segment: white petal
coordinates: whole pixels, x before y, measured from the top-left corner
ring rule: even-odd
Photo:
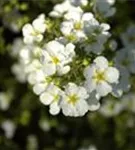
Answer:
[[[54,40],[49,42],[45,45],[47,46],[45,47],[48,52],[51,56],[57,56],[58,55],[60,51],[64,51],[64,47],[63,44],[62,44],[57,41]]]
[[[90,93],[90,98],[89,96],[88,102],[89,110],[92,111],[96,111],[98,108],[99,110],[100,104],[99,102],[100,98],[99,96],[96,92],[95,90],[94,92]]]
[[[56,65],[52,63],[46,63],[45,65],[44,63],[43,70],[45,74],[45,75],[49,76],[55,74],[56,72]]]
[[[96,82],[92,79],[87,79],[84,84],[84,86],[87,90],[89,94],[90,93],[96,89]]]
[[[84,73],[83,73],[85,78],[88,79],[92,78],[94,74],[95,70],[95,66],[94,65],[90,65],[92,66],[89,66],[84,69]]]
[[[103,23],[100,25],[104,32],[105,31],[110,29],[110,25],[105,23]]]
[[[31,24],[28,24],[24,25],[24,26],[22,30],[24,36],[27,36],[33,32],[34,32],[34,30]]]
[[[72,83],[67,83],[69,84],[65,87],[65,91],[67,95],[75,94],[78,93],[78,88],[76,84]]]
[[[99,109],[100,107],[100,103],[98,102],[99,103],[89,105],[89,110],[91,111],[95,111]]]
[[[105,57],[101,56],[99,56],[94,60],[94,64],[95,62],[96,64],[99,68],[106,69],[108,66],[108,61]]]
[[[101,96],[105,96],[112,91],[112,88],[107,82],[103,81],[99,83],[96,88],[97,93]]]
[[[78,91],[78,95],[80,98],[81,99],[87,99],[89,96],[85,88],[83,87],[79,87]]]
[[[108,82],[113,83],[117,83],[119,78],[119,72],[116,68],[112,67],[109,67],[105,72],[105,78]]]
[[[91,13],[84,13],[83,17],[82,15],[82,20],[85,21],[89,21],[93,18],[93,14]]]
[[[38,83],[40,84],[35,84],[33,88],[34,93],[38,95],[42,93],[46,88],[48,84],[46,83]]]
[[[66,21],[68,22],[63,22],[61,25],[61,29],[60,27],[61,32],[65,35],[70,35],[73,28],[73,24],[74,23],[70,22]]]
[[[49,105],[54,99],[54,98],[50,93],[46,92],[45,92],[41,94],[40,97],[40,101],[45,105]]]
[[[62,75],[67,74],[70,70],[70,66],[59,66],[58,65],[57,70],[58,75]]]
[[[36,77],[35,73],[30,73],[27,78],[29,79],[27,79],[30,84],[35,84],[36,82]]]
[[[49,109],[50,114],[55,115],[57,115],[60,111],[60,107],[59,107],[57,102],[55,102],[51,104],[50,107],[50,111]]]
[[[68,20],[80,21],[82,13],[83,13],[82,9],[79,7],[71,7],[74,9],[70,9],[70,11],[64,15],[64,18]]]
[[[32,24],[35,30],[41,33],[44,33],[46,28],[45,21],[45,17],[44,19],[45,16],[43,14],[41,15],[36,19],[34,20]]]
[[[70,43],[66,45],[65,50],[67,55],[71,57],[74,57],[75,55],[75,50],[74,52],[75,46],[75,45],[71,43]]]
[[[23,39],[24,43],[27,44],[32,44],[34,40],[33,36],[25,36]]]
[[[76,105],[76,116],[84,116],[88,110],[88,106],[87,102],[83,99],[79,101]]]
[[[34,39],[35,41],[40,42],[43,40],[43,35],[41,34],[39,34],[35,36]]]

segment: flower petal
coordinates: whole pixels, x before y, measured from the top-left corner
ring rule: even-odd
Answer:
[[[105,96],[112,91],[112,88],[107,82],[103,81],[99,83],[96,88],[97,93],[101,96]]]

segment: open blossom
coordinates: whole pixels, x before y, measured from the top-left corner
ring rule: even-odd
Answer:
[[[92,52],[96,54],[100,54],[104,48],[104,44],[107,40],[110,35],[111,34],[107,31],[111,28],[110,27],[109,25],[104,23],[100,24],[99,23],[94,17],[92,13],[88,12],[87,13],[83,13],[83,10],[79,7],[75,7],[77,8],[71,9],[64,15],[65,20],[62,22],[60,30],[65,37],[67,39],[73,42],[79,42],[83,43],[82,46],[87,53]]]
[[[27,81],[25,70],[25,65],[22,63],[18,63],[14,64],[11,68],[11,71],[15,74],[16,78],[19,82],[23,83]]]
[[[62,96],[62,100],[60,106],[61,104],[62,111],[65,116],[72,116],[76,117],[79,116],[83,116],[88,110],[88,105],[86,99],[90,96],[87,93],[86,89],[83,87],[75,85],[77,84],[72,83],[68,83],[68,84],[65,88],[64,94]]]
[[[70,66],[68,65],[72,60],[75,55],[75,50],[74,52],[75,46],[71,43],[69,43],[65,46],[62,44],[54,40],[55,41],[51,41],[45,45],[45,48],[43,52],[43,64],[44,72],[48,75],[52,75],[56,73],[56,72],[60,75],[65,74],[70,71]]]
[[[121,97],[122,96],[124,92],[128,92],[129,91],[131,87],[130,78],[130,74],[125,67],[118,67],[120,74],[119,83],[118,84],[114,84],[113,87],[112,95],[116,97]]]
[[[77,6],[86,6],[88,4],[88,0],[68,0],[70,1],[72,5]]]
[[[9,109],[11,101],[11,97],[8,92],[0,92],[0,110],[4,110],[4,111]]]
[[[85,85],[88,90],[90,93],[94,91],[95,89],[97,93],[100,96],[106,96],[107,94],[112,92],[112,85],[110,84],[114,83],[118,83],[119,76],[119,72],[116,68],[112,67],[109,66],[108,61],[105,57],[101,56],[100,56],[95,59],[93,64],[92,64],[86,68],[85,67],[84,74],[84,75],[86,79]]]
[[[121,102],[122,103],[121,106],[122,104],[125,108],[126,109],[129,111],[134,112],[135,114],[135,94],[132,92],[131,92],[127,94],[122,97]]]
[[[42,49],[39,47],[35,45],[25,45],[24,48],[23,46],[21,50],[20,48],[19,58],[20,56],[20,61],[22,61],[26,64],[27,64],[31,63],[33,59],[37,59],[40,58],[40,57],[42,53]]]
[[[45,105],[49,105],[50,109],[51,110],[49,110],[52,115],[55,115],[59,113],[60,111],[60,105],[59,105],[61,97],[61,93],[62,91],[56,86],[52,84],[50,84],[46,90],[40,95],[40,101]]]
[[[24,25],[23,30],[22,28],[24,39],[24,43],[28,44],[32,44],[34,42],[41,42],[43,38],[43,33],[45,32],[46,28],[45,19],[45,15],[43,14],[39,15],[32,23],[33,24],[29,24],[29,23]]]
[[[6,120],[2,122],[1,127],[4,131],[5,132],[5,136],[9,139],[13,138],[16,128],[16,126],[14,122],[10,120]]]
[[[53,9],[49,14],[52,18],[53,17],[57,18],[61,17],[66,13],[72,9],[76,9],[76,7],[82,6],[86,6],[88,4],[88,0],[63,0],[65,1],[59,4],[56,4]]]
[[[72,40],[73,38],[73,42],[76,41],[82,40],[86,39],[85,30],[84,31],[85,25],[93,19],[93,14],[91,13],[83,13],[82,9],[79,7],[75,8],[77,9],[70,9],[70,11],[68,11],[64,16],[65,20],[66,21],[62,22],[61,27],[60,29],[64,36],[67,38]]]
[[[22,39],[20,38],[16,38],[13,43],[11,51],[12,51],[11,54],[12,57],[18,57],[20,50],[21,49],[24,47],[24,44]]]
[[[135,45],[135,25],[133,24],[131,24],[127,29],[126,31],[121,34],[121,39],[124,46]]]
[[[34,72],[33,71],[30,75],[29,73],[29,78],[28,78],[30,83],[33,84],[33,92],[38,95],[39,95],[46,90],[49,85],[50,85],[50,81],[48,81],[48,79],[44,72],[42,71],[44,70],[38,70]]]
[[[58,18],[63,16],[64,14],[65,13],[73,7],[70,2],[69,0],[65,0],[65,1],[59,4],[56,4],[53,9],[54,10],[49,13],[49,14],[51,17],[55,17]]]
[[[133,46],[130,46],[123,48],[116,52],[115,62],[117,67],[125,67],[129,73],[135,73],[135,48]]]
[[[114,15],[116,11],[116,8],[114,7],[113,6],[116,0],[96,0],[96,7],[99,12],[105,17],[110,17]]]
[[[39,96],[39,99],[42,104],[49,106],[49,110],[50,114],[55,115],[59,114],[60,110],[66,116],[72,116],[76,117],[85,115],[89,111],[94,111],[100,108],[100,99],[110,94],[115,97],[120,97],[123,93],[128,91],[131,86],[130,81],[130,77],[135,71],[135,51],[132,43],[134,39],[130,39],[131,31],[127,31],[128,36],[123,39],[123,45],[128,43],[133,46],[127,46],[123,50],[115,51],[117,44],[115,39],[107,43],[106,43],[111,34],[109,33],[110,25],[106,23],[102,23],[102,17],[108,17],[114,14],[115,10],[112,6],[116,0],[103,0],[101,3],[100,0],[93,1],[83,0],[65,0],[61,3],[55,5],[53,10],[49,14],[48,21],[47,23],[44,14],[39,15],[31,24],[29,23],[25,25],[22,30],[23,34],[23,40],[16,40],[13,47],[13,56],[17,58],[19,63],[13,66],[12,70],[16,75],[17,79],[22,82],[27,81],[32,87],[34,93]],[[98,56],[96,55],[105,55],[109,58],[114,57],[114,67],[110,65],[107,59],[103,56]],[[53,30],[46,33],[44,37],[48,22],[50,28],[54,26]],[[105,49],[106,47],[111,50],[111,54]],[[106,107],[110,108],[110,103],[106,103]],[[91,60],[96,56],[95,60],[90,64]],[[118,104],[115,111],[119,110],[119,106]],[[53,19],[50,17],[55,17],[56,20]],[[109,112],[111,115],[111,110],[107,110]],[[88,12],[88,10],[92,10],[92,12]],[[101,52],[105,50],[105,53]]]
[[[123,106],[121,101],[115,101],[114,99],[110,98],[104,98],[104,102],[102,106],[99,110],[99,111],[103,116],[107,117],[111,117],[119,115],[124,109],[124,106]]]
[[[101,53],[104,49],[104,45],[109,37],[110,37],[110,33],[108,31],[110,28],[109,24],[103,23],[99,24],[99,22],[94,18],[93,18],[89,20],[85,26],[84,29],[87,39],[86,40],[82,45],[82,46],[87,53],[90,53],[91,52],[95,54],[99,54],[97,55],[101,54]]]

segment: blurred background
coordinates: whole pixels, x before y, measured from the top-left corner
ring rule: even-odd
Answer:
[[[89,112],[83,117],[78,118],[66,117],[62,114],[55,116],[50,115],[47,107],[41,104],[37,96],[32,91],[30,86],[26,83],[22,83],[18,82],[11,70],[12,65],[16,62],[16,59],[12,57],[11,51],[13,47],[14,40],[22,36],[21,29],[25,23],[30,22],[41,13],[45,13],[47,15],[53,8],[56,3],[61,2],[61,0],[0,0],[0,150],[77,150],[81,149],[88,150],[135,150],[135,98],[133,94],[132,98],[134,102],[123,108],[122,99],[113,99],[109,96],[107,100],[101,101],[101,109],[95,112]],[[119,47],[121,44],[118,34],[127,28],[128,22],[135,22],[135,0],[118,0],[115,5],[117,11],[114,17],[107,19],[107,23],[111,24],[113,36],[119,43]],[[132,92],[135,93],[134,89]]]

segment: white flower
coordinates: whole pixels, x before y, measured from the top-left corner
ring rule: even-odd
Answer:
[[[19,33],[20,31],[20,27],[22,23],[20,25],[20,18],[21,20],[24,16],[21,14],[20,14],[19,10],[15,9],[13,9],[9,12],[4,14],[4,18],[3,16],[2,21],[5,27],[9,28],[12,32]]]
[[[32,84],[33,83],[34,84],[33,88],[33,92],[38,95],[39,95],[46,90],[47,86],[48,87],[50,83],[50,80],[49,82],[47,77],[42,70],[39,70],[39,71],[31,73],[29,76],[29,82],[30,80]],[[31,80],[30,79],[31,76]]]
[[[116,52],[116,56],[115,59],[116,66],[121,67],[125,67],[129,73],[135,73],[135,48],[133,46],[129,46],[127,47],[126,47],[122,49],[120,49],[120,50]]]
[[[12,57],[17,57],[18,56],[20,51],[24,46],[23,40],[20,38],[16,38],[13,42],[12,48],[11,51],[13,52],[10,53]]]
[[[72,60],[75,55],[75,50],[74,52],[75,46],[73,44],[69,43],[65,46],[62,44],[56,41],[49,41],[51,42],[47,43],[43,52],[43,64],[44,72],[48,75],[52,75],[56,73],[56,72],[60,75],[65,74],[70,71],[70,66],[68,65]]]
[[[112,51],[116,51],[118,44],[115,40],[111,40],[109,44],[109,48],[110,47]]]
[[[60,108],[59,104],[61,96],[61,90],[56,86],[52,84],[50,84],[46,90],[47,91],[43,92],[40,96],[40,100],[42,104],[43,103],[45,105],[50,105],[50,109],[49,111],[52,115],[56,115],[60,112]]]
[[[4,92],[0,92],[0,110],[8,110],[9,106],[10,106],[11,98],[9,94],[9,93]]]
[[[108,98],[106,98],[105,97],[104,102],[102,106],[99,110],[99,111],[103,116],[108,117],[112,117],[117,115],[121,113],[119,112],[121,112],[125,109],[124,108],[120,101],[116,101],[112,99]]]
[[[42,50],[39,46],[33,45],[27,45],[23,46],[20,50],[19,54],[20,60],[21,61],[26,65],[29,65],[31,63],[33,63],[31,62],[35,59],[40,59],[40,58],[42,54]]]
[[[9,121],[11,120],[7,120],[3,122],[2,122],[1,126],[2,128],[5,132],[5,136],[10,139],[13,137],[16,129],[16,127],[14,123],[15,122]]]
[[[29,64],[25,64],[24,72],[27,74],[30,74],[31,73],[39,70],[42,69],[43,66],[39,59],[32,59],[30,63]]]
[[[84,23],[84,22],[86,19],[86,17],[85,17],[87,13],[83,15],[83,12],[81,8],[80,7],[76,7],[78,8],[70,9],[64,16],[64,17],[66,21],[62,22],[61,27],[60,29],[64,36],[65,36],[70,39],[74,38],[73,39],[73,40],[78,41],[81,39],[84,39],[85,37],[85,35],[83,31]],[[87,14],[88,17],[92,17],[93,16],[90,12],[89,14],[91,15],[88,16]]]
[[[121,39],[123,43],[124,46],[135,45],[135,25],[131,24],[124,33],[121,34]]]
[[[22,28],[24,39],[24,43],[28,44],[32,44],[34,42],[41,42],[43,38],[43,33],[45,32],[46,28],[45,19],[45,15],[43,14],[39,15],[32,23],[32,24],[33,25],[29,24],[24,25],[23,30]]]
[[[62,100],[60,106],[61,104],[62,111],[65,116],[72,116],[76,117],[79,116],[83,116],[88,110],[88,105],[86,99],[87,99],[89,95],[87,93],[86,89],[83,87],[75,85],[77,84],[71,83],[67,83],[69,84],[65,87],[65,91],[63,95],[62,96]]]
[[[75,9],[79,6],[86,6],[88,4],[88,0],[65,0],[65,1],[59,4],[56,4],[53,9],[53,11],[52,11],[48,14],[52,17],[58,18],[61,17],[66,13],[72,9]]]
[[[130,75],[126,68],[122,67],[118,67],[120,73],[120,77],[119,82],[118,84],[114,84],[113,87],[112,95],[116,97],[121,97],[123,93],[124,92],[128,92],[130,90],[131,86],[130,79]]]
[[[112,7],[113,4],[114,6],[115,0],[101,0],[103,1],[99,0],[96,0],[96,4],[95,4],[98,11],[105,17],[109,17],[114,15],[116,11],[116,8]]]
[[[100,108],[100,104],[99,99],[100,101],[100,97],[94,90],[92,93],[91,92],[87,101],[88,103],[88,107],[90,111],[95,111],[99,109]]]
[[[81,45],[87,53],[92,52],[96,54],[100,54],[104,48],[104,44],[110,36],[110,33],[107,31],[111,28],[110,27],[109,25],[104,23],[100,24],[99,23],[94,17],[92,13],[88,12],[87,13],[83,13],[83,11],[80,7],[76,7],[76,8],[71,9],[64,15],[65,21],[62,22],[60,30],[67,40],[74,42],[78,42],[82,43]]]
[[[99,93],[99,96],[106,96],[107,94],[112,92],[112,85],[110,84],[114,83],[118,83],[119,76],[119,72],[116,68],[112,67],[109,67],[109,66],[108,62],[106,58],[102,56],[97,57],[94,61],[94,63],[86,68],[85,67],[84,74],[84,75],[86,79],[85,85],[87,88],[89,92],[93,92],[95,89],[98,95]]]
[[[46,132],[50,131],[51,127],[51,121],[50,121],[46,119],[42,119],[39,121],[39,125],[42,130]]]
[[[21,63],[17,63],[13,65],[11,69],[13,73],[14,73],[17,80],[22,83],[26,82],[26,76],[25,69],[25,65]]]
[[[26,149],[33,150],[39,149],[38,148],[38,141],[36,136],[32,134],[30,135],[28,135],[27,138],[27,144]]]
[[[52,17],[57,17],[55,18],[63,17],[61,16],[73,7],[70,2],[69,0],[65,0],[64,2],[60,4],[56,4],[53,9],[53,11],[52,11],[48,14]]]
[[[69,0],[71,3],[72,4],[75,6],[86,6],[88,4],[88,0]]]
[[[121,100],[121,102],[125,109],[130,111],[134,113],[135,113],[135,94],[132,92],[128,93],[128,94],[123,96]]]
[[[84,50],[88,53],[92,52],[99,55],[104,49],[104,44],[110,36],[110,33],[107,31],[111,28],[110,27],[109,25],[104,23],[100,24],[99,23],[95,18],[92,18],[90,21],[85,24],[84,29],[85,33],[87,37],[86,41],[82,44],[82,47],[84,47]]]

